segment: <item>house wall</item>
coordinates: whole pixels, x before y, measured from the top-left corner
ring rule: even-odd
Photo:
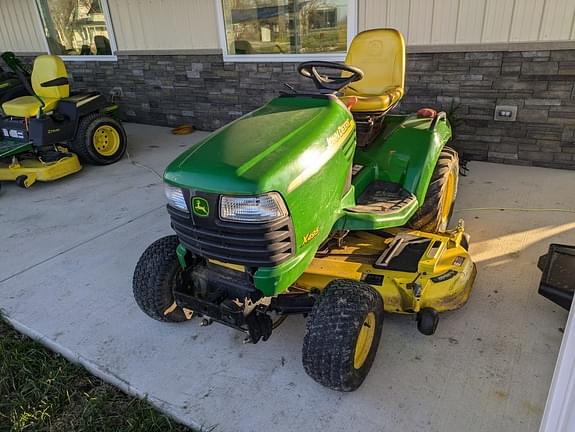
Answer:
[[[518,164],[565,168],[575,168],[575,50],[511,51],[439,53],[421,53],[408,55],[407,76],[408,93],[401,108],[405,110],[415,110],[422,106],[431,106],[448,111],[455,125],[455,147],[469,159]],[[518,107],[517,121],[513,122],[493,121],[495,105],[512,105]]]
[[[215,4],[214,0],[108,0],[108,4],[117,45],[119,52],[141,52],[163,50],[220,50],[216,18]],[[0,0],[0,51],[9,50],[19,53],[40,53],[46,51],[46,45],[39,15],[35,0]]]
[[[414,47],[460,45],[532,43],[550,41],[575,41],[575,1],[571,0],[441,0],[437,1],[423,0],[359,0],[359,29],[383,27],[396,27],[404,33],[408,46]]]
[[[358,30],[380,27],[394,27],[400,29],[406,37],[408,47],[411,51],[446,50],[487,50],[497,48],[521,48],[520,44],[554,42],[544,49],[575,48],[575,1],[570,0],[358,0]],[[119,52],[162,50],[221,50],[218,35],[215,0],[108,0],[109,7]],[[19,52],[43,52],[46,48],[34,0],[1,0],[0,5],[0,49],[8,49]]]
[[[0,0],[0,52],[8,50],[19,52],[40,52],[45,51],[46,47],[37,9],[35,3],[31,0]]]
[[[192,50],[205,49],[218,50],[219,46],[215,2],[211,0],[109,0],[110,13],[112,17],[116,40],[119,52],[147,51],[156,50]]]
[[[399,111],[413,111],[425,106],[446,110],[456,124],[454,145],[465,158],[516,164],[575,169],[575,50],[431,53],[408,53],[406,86],[407,92],[399,107]],[[310,81],[298,76],[295,63],[226,63],[219,54],[206,55],[118,55],[118,62],[76,62],[68,64],[76,88],[96,88],[107,94],[112,86],[121,86],[124,94],[120,101],[124,118],[131,121],[169,126],[190,122],[199,129],[213,130],[264,104],[284,89],[282,82],[289,83],[297,88],[313,91]],[[517,122],[495,122],[493,118],[495,105],[516,105],[518,109]]]
[[[359,0],[358,10],[360,29],[382,26],[396,26],[404,30],[408,41],[407,92],[398,110],[408,111],[427,106],[449,111],[456,124],[454,145],[467,158],[517,164],[575,168],[575,49],[558,49],[575,47],[573,40],[574,2],[559,0],[443,0],[439,1],[401,0]],[[99,90],[108,95],[113,87],[121,87],[123,95],[119,100],[124,118],[131,121],[171,126],[189,122],[200,129],[215,129],[265,103],[284,89],[283,82],[312,90],[309,82],[297,76],[295,63],[285,62],[263,63],[225,63],[217,44],[214,1],[210,0],[109,0],[118,47],[117,61],[76,61],[67,63],[75,87]],[[514,105],[518,107],[517,121],[506,123],[493,121],[495,105]],[[22,37],[13,44],[35,51],[34,44],[25,45]],[[0,0],[1,7],[17,0]],[[168,34],[152,36],[159,29]],[[549,38],[563,38],[550,43]]]

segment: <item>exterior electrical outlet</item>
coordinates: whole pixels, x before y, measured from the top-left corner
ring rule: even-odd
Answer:
[[[517,106],[496,106],[495,110],[494,121],[503,121],[512,122],[516,121],[517,113]]]

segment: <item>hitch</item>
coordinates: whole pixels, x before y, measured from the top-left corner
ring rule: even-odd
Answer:
[[[261,339],[266,342],[272,334],[273,326],[273,322],[270,316],[264,312],[260,312],[257,308],[246,316],[245,320],[247,325],[248,336],[244,342],[247,343],[257,343]]]
[[[311,312],[315,299],[312,295],[305,293],[290,293],[281,295],[260,303],[254,304],[246,298],[243,304],[238,299],[210,300],[196,296],[188,292],[174,291],[175,303],[185,310],[189,310],[201,317],[200,326],[205,327],[217,322],[247,334],[244,343],[256,343],[261,340],[267,341],[273,332],[289,315],[298,314],[306,314]],[[278,313],[278,318],[274,321],[269,313]]]

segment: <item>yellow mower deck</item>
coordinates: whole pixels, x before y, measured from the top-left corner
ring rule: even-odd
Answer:
[[[47,162],[37,159],[19,159],[13,158],[11,164],[0,163],[0,181],[16,181],[19,177],[23,179],[23,184],[20,186],[29,187],[37,181],[49,182],[80,171],[82,167],[77,156],[72,153],[68,153],[68,155],[54,162]]]
[[[294,283],[294,288],[303,290],[322,289],[332,280],[343,278],[363,281],[371,285],[383,296],[385,311],[393,313],[416,313],[425,308],[431,308],[438,312],[458,309],[466,303],[469,297],[476,274],[476,268],[467,251],[461,244],[464,239],[463,227],[461,223],[457,230],[443,234],[434,234],[404,229],[396,229],[377,232],[352,231],[337,245],[324,254],[316,257],[303,275]],[[390,252],[396,248],[388,265],[376,263],[386,250]]]

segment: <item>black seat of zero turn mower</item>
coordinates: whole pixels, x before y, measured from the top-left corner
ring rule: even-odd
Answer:
[[[414,195],[404,189],[399,184],[381,181],[375,181],[369,184],[369,185],[356,201],[357,205],[346,210],[359,213],[385,213],[387,214],[397,212],[417,199]]]

